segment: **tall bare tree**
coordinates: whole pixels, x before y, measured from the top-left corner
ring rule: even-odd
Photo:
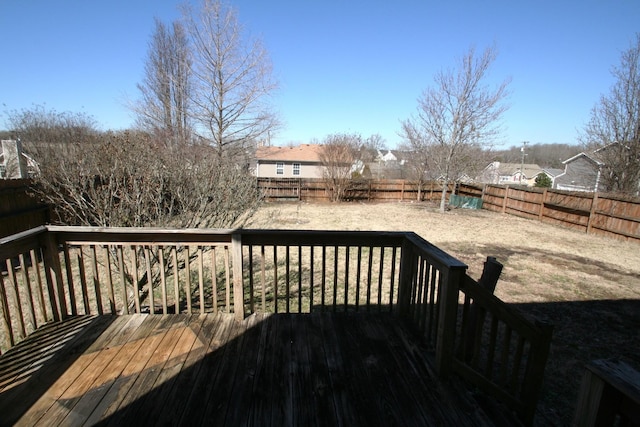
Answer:
[[[417,115],[403,122],[401,134],[408,142],[414,141],[415,146],[427,151],[432,172],[442,181],[443,187],[440,210],[445,211],[448,182],[454,179],[476,160],[473,154],[478,152],[477,148],[491,145],[500,133],[500,119],[508,107],[504,102],[508,94],[508,78],[495,87],[489,87],[486,82],[490,67],[497,57],[497,50],[491,47],[484,50],[479,56],[473,47],[463,56],[457,69],[449,69],[438,72],[434,78],[434,85],[424,91],[418,102]]]
[[[622,53],[620,64],[612,69],[612,73],[616,80],[608,95],[602,95],[599,101],[592,110],[590,119],[585,127],[582,139],[587,148],[591,150],[597,150],[596,155],[604,164],[600,183],[605,191],[619,192],[636,195],[640,190],[640,34],[636,34],[635,40],[630,48]]]
[[[417,201],[422,201],[423,197],[423,189],[426,182],[437,178],[430,175],[431,168],[429,167],[430,155],[429,150],[424,139],[410,121],[403,121],[401,134],[404,140],[399,149],[411,153],[411,158],[407,163],[408,177],[417,184],[418,189],[417,196]]]
[[[277,124],[276,116],[270,111],[269,96],[277,86],[271,75],[271,63],[267,52],[259,40],[245,41],[234,10],[218,0],[203,0],[199,11],[185,6],[183,13],[185,25],[192,43],[193,73],[193,93],[194,119],[198,135],[216,148],[219,154],[233,154],[245,148],[247,144],[265,137]]]
[[[190,116],[191,76],[191,64],[189,44],[185,30],[181,23],[175,22],[168,27],[156,18],[154,32],[150,42],[143,81],[138,86],[141,97],[133,107],[137,117],[138,125],[144,130],[167,140],[173,145],[182,145],[190,141],[192,129]]]
[[[362,144],[362,138],[357,134],[345,134],[329,134],[323,141],[323,147],[319,157],[323,168],[323,174],[331,200],[336,202],[344,200],[347,191],[352,180],[352,168],[357,158],[358,150]]]

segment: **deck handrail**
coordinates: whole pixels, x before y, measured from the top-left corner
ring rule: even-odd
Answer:
[[[487,393],[499,399],[515,410],[526,425],[532,425],[542,384],[544,369],[549,354],[552,331],[552,326],[541,322],[533,323],[476,282],[472,277],[466,276],[460,288],[464,301],[456,327],[456,350],[452,361],[455,372]]]
[[[528,424],[532,421],[551,335],[522,317],[492,294],[485,292],[466,273],[466,265],[412,232],[285,230],[237,230],[83,227],[41,226],[0,240],[0,263],[7,272],[0,275],[0,350],[6,350],[43,324],[79,314],[161,313],[226,311],[240,318],[258,311],[296,313],[318,310],[349,311],[389,311],[408,319],[434,352],[437,372],[444,378],[455,373],[511,405]],[[472,355],[464,353],[468,348],[460,345],[472,309],[486,314],[489,321],[475,331],[477,344]],[[505,360],[518,368],[505,386],[492,378],[490,369],[479,369],[482,357],[504,369]],[[500,333],[497,324],[516,336],[515,344],[507,340],[507,359],[494,358]]]

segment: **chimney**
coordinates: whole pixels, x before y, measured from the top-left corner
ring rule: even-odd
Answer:
[[[4,168],[5,170],[4,177],[8,179],[19,179],[28,177],[26,161],[22,153],[22,145],[20,140],[1,140],[2,151],[4,158]]]

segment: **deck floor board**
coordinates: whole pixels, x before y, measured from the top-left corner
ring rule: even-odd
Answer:
[[[24,342],[0,357],[0,425],[168,425],[281,426],[285,425],[354,426],[492,425],[491,421],[474,401],[456,385],[441,382],[435,377],[429,354],[397,319],[390,315],[356,313],[256,314],[238,323],[232,315],[217,313],[204,315],[138,315],[73,318],[55,326],[42,328]]]

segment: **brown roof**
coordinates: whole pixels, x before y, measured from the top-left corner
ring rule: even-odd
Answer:
[[[324,146],[317,144],[303,144],[298,146],[283,147],[275,146],[268,146],[258,147],[256,153],[256,159],[259,161],[290,161],[313,162],[320,162],[320,154]]]

